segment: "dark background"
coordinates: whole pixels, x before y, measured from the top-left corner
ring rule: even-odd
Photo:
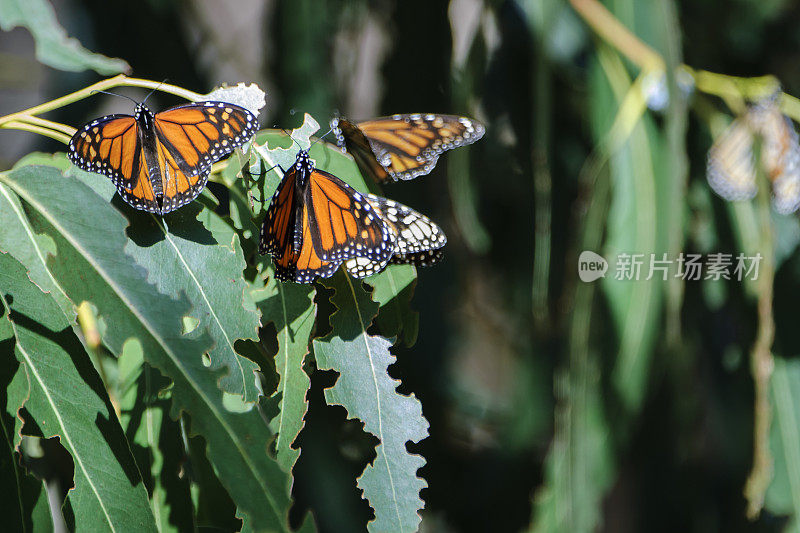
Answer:
[[[88,49],[127,60],[135,77],[163,80],[204,94],[221,82],[256,82],[269,93],[261,125],[294,128],[308,111],[323,125],[335,112],[357,119],[403,112],[463,113],[486,123],[486,137],[470,148],[443,156],[430,176],[384,188],[386,195],[414,207],[440,223],[449,237],[445,260],[435,268],[421,269],[413,304],[420,314],[419,338],[415,346],[393,348],[399,359],[390,372],[402,381],[401,392],[416,394],[431,425],[429,438],[409,449],[426,457],[422,531],[521,531],[531,525],[533,497],[544,482],[545,462],[555,429],[554,372],[568,366],[570,295],[576,272],[570,256],[577,244],[578,173],[594,146],[588,116],[593,87],[587,81],[598,40],[565,4],[553,2],[402,0],[357,1],[273,0],[151,0],[131,2],[60,0],[54,2],[60,23]],[[746,356],[755,336],[755,307],[738,286],[731,286],[722,304],[710,306],[701,284],[687,284],[682,312],[684,343],[680,365],[655,348],[646,395],[637,414],[625,413],[605,377],[615,355],[616,335],[602,296],[595,300],[593,332],[608,434],[612,483],[602,496],[596,529],[607,531],[780,531],[786,520],[765,511],[754,523],[745,519],[742,490],[751,464],[753,387]],[[788,94],[800,94],[800,5],[796,2],[685,0],[677,3],[685,62],[694,67],[741,76],[776,74]],[[322,531],[362,530],[372,512],[355,487],[355,479],[374,455],[374,441],[357,424],[345,421],[345,410],[324,405],[322,391],[335,377],[318,372],[313,376],[307,425],[298,442],[303,452],[295,469],[295,520],[310,508]],[[34,105],[98,81],[94,73],[63,73],[36,63],[31,36],[23,29],[0,34],[0,115]],[[551,245],[546,314],[535,319],[531,294],[534,257],[534,146],[539,146],[553,186],[547,230]],[[800,347],[795,320],[800,284],[800,259],[785,261],[776,277],[777,348],[788,358]],[[100,95],[51,113],[47,118],[75,126],[109,111],[130,112],[128,101]],[[22,132],[0,131],[0,168],[5,169],[31,150],[62,151],[60,143]],[[687,141],[690,185],[704,187],[705,157],[711,141],[706,125],[690,111]],[[719,249],[736,250],[721,199],[710,196]],[[456,33],[468,27],[472,14],[481,17],[477,32],[466,37],[464,64],[457,64]],[[529,15],[541,4],[557,15],[543,19],[551,44],[545,45]],[[150,99],[155,110],[178,102],[159,93]],[[611,8],[640,10],[638,2],[608,2]],[[144,93],[127,89],[126,93],[141,99]]]

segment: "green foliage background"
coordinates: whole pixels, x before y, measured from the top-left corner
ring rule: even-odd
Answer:
[[[485,531],[798,531],[800,527],[800,338],[795,327],[800,227],[796,217],[771,214],[765,197],[733,205],[712,194],[705,179],[706,154],[720,123],[732,119],[731,103],[700,87],[682,99],[670,74],[664,86],[672,96],[664,110],[627,114],[625,103],[640,81],[641,65],[597,35],[579,13],[586,0],[329,0],[202,0],[111,3],[92,0],[0,0],[0,116],[42,103],[121,71],[204,93],[223,82],[256,82],[268,92],[257,139],[267,163],[296,149],[277,128],[298,128],[307,112],[322,125],[336,112],[358,119],[399,112],[462,112],[487,124],[484,140],[443,156],[432,174],[382,191],[439,221],[449,238],[444,262],[431,269],[394,267],[363,285],[341,273],[312,287],[272,281],[269,260],[256,254],[259,222],[279,177],[273,172],[249,187],[238,172],[240,159],[214,178],[198,201],[161,220],[127,208],[108,180],[68,164],[62,144],[23,131],[0,130],[0,428],[4,436],[0,475],[10,530],[48,530],[63,522],[70,530]],[[788,95],[799,95],[797,7],[792,1],[607,1],[608,11],[672,67],[680,64],[734,76],[775,75]],[[758,283],[577,281],[576,261],[581,249],[603,253],[762,252],[771,264]],[[75,126],[103,113],[130,112],[130,102],[100,94],[47,114],[48,119]],[[370,188],[350,160],[323,142],[311,149],[318,164],[364,191]],[[750,366],[773,319],[776,333],[764,350],[775,359],[767,388],[758,386]],[[77,323],[77,305],[97,321],[98,347]],[[756,420],[769,420],[766,456],[753,450]],[[147,102],[156,110],[179,102],[176,98],[157,92]],[[609,135],[620,122],[629,129],[621,139]],[[141,101],[146,90],[117,89]],[[294,135],[304,144],[314,127]]]

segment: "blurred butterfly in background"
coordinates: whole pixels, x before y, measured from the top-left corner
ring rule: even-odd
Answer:
[[[336,176],[316,168],[307,151],[300,150],[294,164],[285,173],[273,197],[262,226],[259,252],[272,255],[277,279],[283,281],[291,280],[297,283],[309,283],[318,277],[330,277],[344,261],[354,258],[361,258],[382,264],[388,261],[394,251],[394,236],[389,227],[365,197]]]
[[[366,198],[389,226],[394,236],[394,253],[387,262],[381,263],[367,260],[363,258],[354,258],[345,262],[345,267],[353,277],[360,278],[372,275],[381,271],[389,264],[410,264],[416,266],[431,266],[440,261],[443,256],[443,248],[447,241],[446,236],[439,226],[427,217],[405,205],[395,201],[372,194],[367,194]]]
[[[342,118],[334,118],[330,123],[341,149],[351,154],[362,171],[379,183],[412,179],[430,172],[434,167],[440,154],[448,150],[473,143],[483,136],[485,129],[483,125],[466,117],[450,115],[418,114],[398,114],[355,123]]]
[[[117,114],[101,117],[86,124],[76,132],[69,143],[68,158],[83,170],[103,174],[111,179],[123,200],[135,208],[162,215],[170,212],[195,199],[206,184],[212,164],[247,142],[258,129],[257,119],[250,111],[230,103],[215,101],[207,101],[180,105],[155,114],[142,103],[137,104],[133,115]]]
[[[777,98],[773,96],[765,99],[750,107],[744,115],[734,120],[730,125],[715,141],[708,152],[707,177],[710,185],[714,191],[728,201],[748,200],[756,196],[757,190],[754,144],[756,135],[761,138],[761,163],[772,186],[772,201],[774,209],[781,214],[790,214],[800,208],[800,142],[791,120],[780,111]]]
[[[780,90],[773,95],[766,98],[751,107],[746,116],[751,128],[761,136],[761,161],[767,176],[772,184],[772,201],[774,209],[781,214],[790,214],[800,208],[800,140],[791,120],[781,112],[779,105]]]
[[[712,189],[723,198],[729,201],[736,201],[749,200],[757,194],[756,172],[753,152],[754,136],[745,118],[737,118],[728,127],[714,142],[709,150],[707,162],[707,179]]]

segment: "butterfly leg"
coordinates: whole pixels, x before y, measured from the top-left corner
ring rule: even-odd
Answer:
[[[259,157],[259,165],[262,169],[257,175],[259,179],[253,179],[253,174],[250,170],[249,162],[246,162],[241,171],[243,176],[246,176],[245,183],[248,193],[248,198],[251,210],[255,214],[255,199],[252,193],[252,185],[258,185],[260,180],[262,180],[261,187],[260,186],[261,196],[260,203],[263,205],[266,201],[264,193],[264,185],[263,180],[266,174],[277,167],[285,174],[285,170],[279,165],[274,165],[264,171],[264,162]]]
[[[252,193],[252,185],[256,181],[252,179],[252,175],[249,169],[250,163],[247,159],[242,166],[240,172],[242,176],[247,193],[248,201],[251,212],[255,214],[254,199]]]

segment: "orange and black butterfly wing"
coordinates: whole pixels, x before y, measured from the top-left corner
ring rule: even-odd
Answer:
[[[212,164],[248,141],[258,129],[258,123],[254,115],[245,109],[233,104],[212,101],[181,105],[155,114],[156,155],[161,173],[162,207],[163,214],[169,212],[191,201],[198,196],[206,184]]]
[[[394,254],[408,254],[439,249],[445,246],[447,239],[442,229],[428,217],[409,207],[393,200],[368,193],[367,199],[380,215],[390,226],[396,236]]]
[[[281,281],[292,281],[296,283],[310,283],[319,277],[326,278],[334,274],[339,267],[341,263],[324,261],[316,254],[310,232],[308,221],[308,211],[302,208],[302,225],[299,232],[301,242],[297,253],[292,243],[288,243],[281,254],[274,258],[273,262],[276,278]]]
[[[331,124],[334,133],[337,139],[337,143],[342,149],[347,151],[354,159],[361,171],[370,176],[378,183],[383,183],[388,181],[392,181],[387,171],[379,161],[369,141],[362,131],[353,123],[343,118],[340,118],[331,120]]]
[[[156,140],[155,149],[159,170],[161,205],[161,213],[166,214],[194,200],[200,193],[206,185],[210,172],[210,167],[195,175],[187,174],[180,166],[172,154],[162,142]]]
[[[70,141],[68,149],[68,157],[75,164],[84,170],[103,174],[111,179],[123,199],[133,207],[151,212],[160,212],[160,207],[149,177],[140,135],[134,117],[127,115],[109,115],[97,119],[86,124],[76,132]]]
[[[260,253],[272,255],[276,278],[281,281],[293,281],[297,283],[309,283],[318,277],[330,277],[340,264],[321,260],[315,252],[309,228],[307,212],[302,204],[298,202],[296,191],[297,167],[292,167],[285,175],[274,195],[262,225],[259,247]]]
[[[482,137],[485,131],[483,125],[466,117],[437,114],[418,114],[401,114],[379,118],[354,124],[343,119],[339,119],[335,131],[340,145],[347,149],[366,172],[379,182],[407,180],[429,173],[435,165],[440,154],[451,149],[473,143]],[[375,161],[383,170],[378,170],[373,162],[363,163],[368,157],[365,147],[364,139]]]
[[[303,202],[308,212],[308,223],[311,237],[318,256],[325,261],[340,262],[353,257],[364,257],[370,260],[381,262],[387,260],[393,252],[393,236],[390,229],[363,195],[335,176],[319,169],[315,169],[308,175],[308,183],[305,188]]]
[[[287,248],[292,249],[294,245],[297,223],[297,212],[299,208],[296,195],[296,178],[297,174],[294,167],[286,173],[278,186],[266,214],[262,227],[259,246],[259,253],[275,256],[282,256]]]
[[[389,264],[411,264],[417,266],[430,266],[440,261],[443,256],[443,248],[447,241],[446,236],[439,226],[426,216],[411,208],[398,202],[369,193],[366,198],[390,228],[394,236],[394,254],[386,261],[382,263],[368,261],[363,258],[355,258],[345,262],[345,266],[353,277],[365,277],[381,271]]]
[[[166,149],[178,168],[187,176],[194,176],[204,173],[215,162],[231,153],[236,148],[246,143],[258,129],[258,121],[250,111],[231,103],[212,101],[205,101],[180,105],[155,114],[155,128],[157,139]]]

